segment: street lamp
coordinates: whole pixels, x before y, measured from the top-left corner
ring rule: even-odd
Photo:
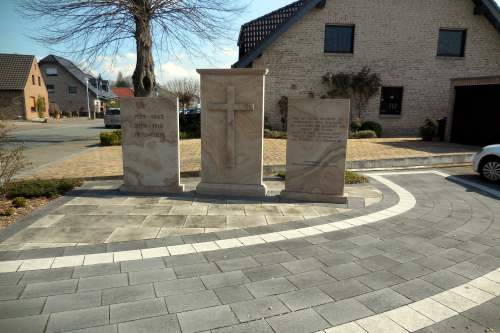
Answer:
[[[86,85],[87,99],[87,103],[88,117],[90,121],[91,119],[90,107],[89,90],[89,79],[87,76],[86,81]]]

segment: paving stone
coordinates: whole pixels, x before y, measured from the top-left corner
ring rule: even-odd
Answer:
[[[260,263],[264,265],[268,265],[280,263],[290,261],[296,260],[296,258],[289,253],[285,251],[279,251],[281,252],[276,252],[265,254],[257,255],[253,258],[256,260]]]
[[[423,255],[419,253],[408,250],[398,250],[400,251],[389,252],[385,253],[384,256],[389,258],[400,263],[405,263],[419,259],[423,257]]]
[[[208,289],[212,289],[243,284],[249,282],[248,278],[240,271],[231,271],[231,272],[202,276],[201,278],[203,282]]]
[[[329,327],[329,324],[319,315],[315,311],[311,309],[305,309],[307,310],[302,310],[267,319],[270,326],[274,329],[276,333],[304,333],[315,332]]]
[[[284,294],[278,296],[282,301],[286,305],[293,311],[299,310],[323,304],[328,303],[334,300],[318,288],[309,288],[301,290],[291,292]]]
[[[355,263],[344,264],[335,266],[327,267],[323,269],[324,271],[338,280],[342,280],[359,276],[370,273],[370,271],[366,270],[361,266]]]
[[[393,290],[386,288],[388,289],[383,289],[369,293],[357,297],[355,298],[376,313],[384,312],[407,304],[411,302],[411,300],[399,294]]]
[[[32,298],[44,296],[59,295],[63,294],[74,293],[78,284],[78,280],[74,279],[72,280],[64,280],[51,282],[47,282],[28,284],[24,290],[22,294],[22,298]]]
[[[43,310],[43,313],[49,313],[62,312],[71,310],[75,310],[87,308],[97,307],[101,305],[101,291],[92,291],[90,292],[86,292],[71,294],[52,296],[48,297]]]
[[[342,252],[337,252],[339,253],[334,253],[330,255],[318,257],[317,259],[324,264],[328,266],[335,266],[352,262],[356,260],[357,258],[350,254]]]
[[[316,311],[332,325],[334,326],[346,323],[365,317],[370,316],[374,314],[371,310],[358,301],[353,299],[349,299],[319,306],[314,308]]]
[[[474,257],[474,254],[454,248],[451,248],[441,252],[440,253],[439,255],[448,259],[452,260],[456,262],[460,262],[465,261]]]
[[[78,289],[79,291],[94,290],[98,290],[102,289],[119,287],[128,285],[128,277],[126,273],[122,274],[118,274],[98,276],[82,278],[79,280]]]
[[[285,293],[296,289],[298,289],[285,278],[279,278],[275,279],[267,280],[255,282],[245,285],[252,294],[257,298],[265,297],[267,296]]]
[[[176,295],[170,296],[165,297],[165,299],[169,313],[175,313],[193,310],[220,305],[220,303],[217,297],[213,291],[204,291],[196,293]]]
[[[353,297],[367,293],[373,290],[365,285],[354,279],[350,279],[348,280],[344,280],[321,286],[319,288],[330,296],[336,300],[341,300]]]
[[[282,267],[283,266],[289,271],[293,274],[301,273],[313,270],[317,270],[319,268],[323,267],[324,265],[316,259],[314,258],[308,258],[306,259],[293,261],[281,263]]]
[[[309,246],[298,248],[293,248],[288,250],[289,253],[294,256],[300,259],[304,259],[314,257],[322,256],[331,254],[331,252],[320,246],[316,245],[311,245],[313,246]]]
[[[371,288],[375,290],[393,286],[397,284],[403,283],[405,280],[387,271],[380,271],[362,276],[357,278],[357,280],[363,283]]]
[[[219,328],[222,327],[238,323],[237,319],[227,304],[220,306],[192,311],[179,313],[178,317],[180,324],[183,333],[188,333]]]
[[[264,319],[238,325],[217,329],[210,331],[213,333],[274,333],[274,332]]]
[[[358,320],[355,322],[369,333],[406,333],[407,331],[390,319],[384,315],[378,315]]]
[[[25,272],[22,278],[19,283],[24,285],[26,284],[44,282],[50,282],[58,280],[66,280],[71,279],[73,272],[73,268],[61,268],[57,269],[32,271]]]
[[[46,299],[44,298],[29,298],[31,299],[26,299],[6,301],[0,301],[0,319],[14,317],[20,317],[24,316],[37,315],[41,313]]]
[[[140,284],[145,284],[149,283],[176,279],[175,273],[174,273],[173,269],[169,268],[164,269],[150,270],[145,271],[131,272],[129,274],[129,281],[131,285]]]
[[[55,313],[51,314],[47,327],[46,332],[56,332],[67,331],[96,326],[100,326],[109,324],[109,311],[108,307],[96,307],[94,308],[84,309]]]
[[[179,255],[167,257],[164,257],[163,259],[168,267],[174,267],[186,265],[191,265],[199,263],[208,262],[202,254],[197,254],[193,253],[191,254]]]
[[[408,282],[393,286],[392,289],[404,296],[414,301],[418,301],[425,298],[432,296],[441,292],[442,289],[430,283],[420,279],[415,279]]]
[[[371,271],[378,271],[386,269],[396,265],[401,264],[400,263],[383,255],[376,255],[378,256],[373,256],[359,261],[358,263],[365,268]]]
[[[384,253],[384,251],[377,248],[373,246],[361,246],[354,248],[345,251],[351,254],[360,259],[364,259],[378,255],[380,255]]]
[[[17,299],[20,295],[23,290],[24,290],[25,286],[21,285],[15,286],[16,285],[12,285],[8,286],[1,286],[0,289],[0,301],[4,300],[8,300]]]
[[[428,257],[422,258],[415,261],[415,263],[419,264],[432,270],[436,271],[441,270],[454,265],[457,264],[453,261],[445,258],[438,255],[434,255]]]
[[[422,277],[422,279],[433,284],[434,285],[445,290],[451,289],[452,288],[466,283],[469,281],[468,279],[450,271],[442,270]]]
[[[427,328],[417,331],[419,333],[475,333],[492,333],[489,329],[474,322],[467,318],[460,316],[455,316],[455,317],[445,320]]]
[[[491,303],[486,303],[471,309],[462,313],[462,315],[495,331],[500,331],[500,306],[495,305]]]
[[[242,302],[231,304],[231,308],[234,312],[240,322],[246,322],[282,314],[289,312],[288,308],[275,297],[268,297],[259,299]]]
[[[403,278],[403,279],[410,280],[432,273],[433,271],[420,265],[410,262],[406,262],[408,263],[401,264],[388,268],[388,271],[397,275]]]
[[[448,270],[455,273],[470,279],[474,279],[479,277],[489,272],[491,270],[490,269],[468,262],[462,262],[460,263],[455,265],[448,268]]]
[[[248,300],[253,299],[253,297],[245,286],[230,286],[230,287],[226,287],[215,289],[214,291],[223,304],[227,304],[239,302]]]
[[[155,292],[158,297],[174,295],[205,290],[205,288],[200,278],[188,278],[186,279],[175,280],[169,281],[165,281],[154,283]]]
[[[25,273],[21,272],[12,272],[10,273],[0,273],[0,286],[15,285],[19,282]]]
[[[303,288],[316,286],[331,283],[337,281],[327,274],[322,271],[316,270],[318,271],[312,271],[298,274],[289,276],[286,278],[291,282],[300,289]]]
[[[15,318],[3,319],[0,320],[0,332],[12,333],[16,332],[23,333],[43,333],[49,316],[47,315],[40,315],[34,316]]]
[[[213,274],[220,272],[217,266],[213,263],[202,263],[198,264],[190,265],[175,267],[174,270],[178,278],[185,278]]]
[[[120,333],[147,333],[160,332],[177,333],[181,333],[178,321],[176,315],[166,315],[152,318],[136,320],[131,322],[120,323],[118,326]]]
[[[111,304],[122,303],[140,300],[154,298],[155,296],[154,290],[152,284],[144,284],[142,285],[128,286],[116,288],[106,289],[102,291],[102,305],[107,305]]]
[[[321,244],[322,247],[326,248],[331,251],[335,252],[344,251],[357,247],[357,246],[359,246],[353,243],[348,240],[341,240],[337,241],[331,241],[324,243]]]
[[[247,255],[251,256],[268,253],[277,252],[281,250],[278,247],[272,243],[267,243],[263,244],[260,244],[251,246],[247,246],[239,249],[239,251]]]
[[[209,251],[204,253],[205,256],[208,261],[220,261],[233,259],[242,258],[248,256],[239,248],[233,248],[229,249],[225,249],[213,251]]]
[[[287,276],[287,275],[291,275],[289,271],[279,264],[275,264],[273,265],[265,266],[246,269],[242,272],[252,281],[258,281]]]
[[[111,263],[109,264],[101,264],[75,267],[74,272],[72,276],[74,278],[81,278],[108,275],[116,274],[120,273],[120,263]]]
[[[169,314],[168,313],[164,300],[161,297],[160,299],[142,300],[133,302],[116,304],[110,305],[110,323],[116,323],[157,316]]]
[[[120,262],[121,268],[121,272],[132,272],[149,270],[165,268],[165,262],[160,258],[150,258],[150,259],[128,261]]]
[[[219,261],[216,262],[220,269],[224,272],[241,270],[246,268],[250,268],[260,266],[260,264],[251,257],[246,257],[244,258],[240,258],[227,260]]]

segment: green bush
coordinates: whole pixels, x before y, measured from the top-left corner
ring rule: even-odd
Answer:
[[[39,179],[35,180],[28,180],[10,183],[6,191],[7,198],[14,198],[21,197],[25,198],[48,197],[52,197],[63,194],[71,190],[75,187],[81,185],[82,181],[77,179],[56,179],[42,180]]]
[[[371,121],[364,121],[361,126],[360,131],[366,131],[368,130],[373,131],[376,133],[377,137],[381,137],[382,133],[382,127],[379,123]]]
[[[363,130],[365,131],[361,131],[355,132],[351,134],[351,138],[358,139],[364,139],[373,138],[377,138],[377,134],[374,131],[370,130]]]
[[[360,119],[356,119],[352,121],[350,127],[351,132],[356,132],[360,131],[361,127],[362,127],[362,123]]]
[[[15,197],[12,201],[12,205],[17,208],[26,207],[28,203],[26,199],[27,198],[21,197]]]
[[[358,173],[351,171],[346,171],[345,174],[345,184],[357,184],[366,183],[368,182],[368,178]],[[282,171],[277,174],[277,177],[284,179],[286,178],[286,171]]]
[[[2,211],[0,211],[0,216],[11,216],[15,213],[15,209],[11,207],[9,207],[7,208]]]
[[[274,139],[286,139],[287,137],[287,132],[283,131],[278,131],[266,129],[264,131],[264,136],[265,138]]]
[[[426,119],[425,122],[424,127],[423,125],[420,129],[420,134],[421,136],[424,141],[432,141],[434,137],[438,134],[438,123],[435,121],[430,119]]]
[[[100,139],[101,145],[106,146],[116,146],[121,145],[121,131],[117,130],[116,131],[110,132],[101,132],[100,135]]]

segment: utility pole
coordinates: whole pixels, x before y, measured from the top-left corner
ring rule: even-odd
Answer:
[[[86,81],[86,85],[87,99],[87,103],[88,117],[90,121],[91,119],[90,107],[89,90],[89,79],[87,76]]]

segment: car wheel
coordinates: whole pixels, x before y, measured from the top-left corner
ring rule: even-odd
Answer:
[[[498,158],[489,158],[484,161],[480,169],[481,175],[486,179],[490,181],[499,182],[500,180],[500,159]]]

